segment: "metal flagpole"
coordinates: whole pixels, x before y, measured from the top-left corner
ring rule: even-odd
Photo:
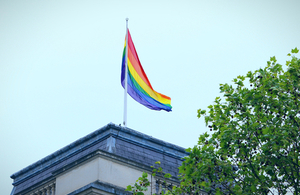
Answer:
[[[127,65],[128,56],[127,58],[128,52],[128,22],[129,18],[126,18],[126,42],[125,59],[125,79],[124,96],[124,107],[123,124],[126,128],[127,126],[127,88],[128,82],[127,84],[128,64]]]

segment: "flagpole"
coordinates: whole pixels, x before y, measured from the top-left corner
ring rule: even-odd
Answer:
[[[127,62],[128,58],[127,55],[128,57],[128,22],[129,18],[126,18],[126,42],[125,59],[125,75],[124,92],[124,107],[123,124],[126,128],[127,126],[127,87],[128,83],[127,79],[129,78],[127,78],[128,72],[128,66]]]

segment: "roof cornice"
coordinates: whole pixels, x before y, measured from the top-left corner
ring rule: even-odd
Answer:
[[[123,140],[140,146],[141,147],[148,148],[157,152],[170,156],[174,158],[181,159],[184,155],[188,155],[184,148],[178,146],[152,137],[152,136],[147,135],[131,129],[126,127],[119,126],[112,123],[110,123],[105,126],[81,138],[74,142],[51,154],[40,160],[17,172],[10,176],[15,180],[14,183],[15,184],[22,182],[23,180],[33,176],[73,156],[107,138],[111,136],[115,138]],[[35,168],[35,170],[32,174],[32,172]],[[23,178],[17,178],[22,177]]]

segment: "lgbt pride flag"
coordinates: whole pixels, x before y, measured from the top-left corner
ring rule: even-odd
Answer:
[[[167,96],[157,92],[153,89],[148,79],[146,74],[143,69],[140,62],[128,29],[127,35],[128,39],[125,43],[123,54],[122,64],[121,79],[121,83],[124,89],[125,85],[125,76],[126,58],[127,58],[127,67],[128,65],[127,74],[127,83],[128,81],[127,89],[127,93],[135,100],[141,104],[153,110],[164,110],[169,112],[172,108],[171,103],[171,98]],[[126,50],[127,49],[127,56],[126,55]],[[127,47],[128,44],[128,49]],[[126,44],[127,41],[127,45]]]

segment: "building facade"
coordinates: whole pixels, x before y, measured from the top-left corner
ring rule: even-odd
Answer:
[[[154,165],[156,161],[160,161],[164,172],[169,173],[174,176],[168,180],[168,185],[180,185],[177,178],[178,172],[178,168],[181,164],[184,157],[188,155],[184,148],[157,139],[131,129],[110,123],[98,130],[74,142],[10,176],[13,180],[13,189],[10,195],[88,195],[111,194],[132,194],[125,191],[127,185],[133,184],[142,174],[143,170],[151,174],[152,169],[149,167]],[[162,178],[158,176],[154,177],[148,174],[148,178],[151,182],[151,186],[147,193],[150,194],[160,192]]]

